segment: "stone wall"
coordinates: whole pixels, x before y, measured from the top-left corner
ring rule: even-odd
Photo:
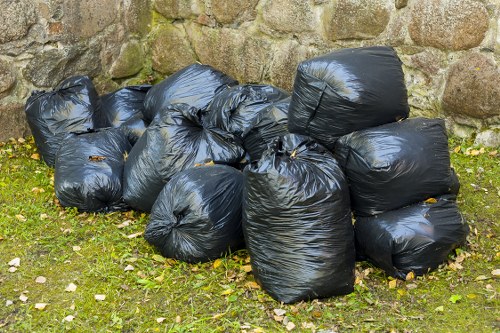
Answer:
[[[0,122],[9,117],[11,128],[2,129],[1,138],[23,134],[22,106],[30,90],[51,87],[65,77],[77,73],[86,73],[93,77],[102,92],[111,90],[121,85],[162,78],[195,61],[212,65],[244,82],[264,82],[291,90],[296,66],[300,61],[338,48],[377,45],[393,45],[403,60],[412,114],[447,118],[449,130],[461,136],[482,132],[479,137],[498,145],[500,140],[500,80],[500,0],[201,0],[90,0],[84,1],[58,0],[0,0],[0,23],[9,28],[0,34]]]

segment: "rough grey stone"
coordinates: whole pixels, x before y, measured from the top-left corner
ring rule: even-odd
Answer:
[[[398,10],[399,9],[403,8],[407,6],[408,0],[395,0],[395,6]]]
[[[2,129],[0,132],[0,142],[4,142],[12,137],[16,138],[28,136],[30,132],[26,119],[24,112],[24,104],[18,103],[10,103],[12,104],[0,105],[0,124],[2,124]]]
[[[112,78],[122,78],[126,77],[131,76],[138,73],[143,67],[144,59],[144,52],[141,43],[135,40],[131,40],[121,46],[120,54],[111,67],[109,73]]]
[[[4,61],[0,59],[0,98],[1,98],[5,97],[14,85],[16,81],[16,77],[14,73],[11,68],[12,68],[12,64],[6,61]]]
[[[4,43],[20,39],[26,35],[31,25],[33,25],[36,21],[36,8],[31,0],[19,0],[15,1],[9,0],[0,0],[0,43]]]
[[[474,118],[483,119],[500,115],[500,72],[496,63],[485,55],[478,53],[471,53],[452,65],[449,71],[448,78],[443,97],[443,108],[450,114],[457,114],[469,116]]]
[[[489,25],[489,20],[488,13],[485,7],[481,2],[472,0],[429,0],[427,1],[415,1],[412,7],[411,13],[412,15],[409,27],[410,36],[416,44],[423,46],[429,46],[439,48],[445,50],[465,50],[479,45],[484,38]]]
[[[215,17],[217,21],[223,24],[228,24],[236,22],[240,22],[255,19],[256,14],[255,10],[258,0],[234,0],[230,1],[224,0],[212,0],[211,4],[212,12]]]
[[[182,24],[166,24],[158,27],[153,31],[151,44],[152,60],[153,69],[164,74],[171,74],[197,61],[196,55],[192,49]]]
[[[376,37],[384,31],[390,19],[390,14],[393,4],[391,0],[339,0],[332,3],[332,7],[327,10],[324,22],[328,39],[332,41],[346,39],[368,39]]]
[[[203,13],[203,7],[199,0],[153,0],[154,9],[162,15],[167,18],[184,18],[195,17]]]
[[[303,32],[312,31],[319,23],[313,9],[311,2],[308,0],[269,0],[264,3],[262,10],[262,16],[265,23],[271,28],[277,31],[288,32]]]
[[[132,0],[128,1],[125,1],[125,23],[128,31],[134,33],[142,35],[146,35],[150,31],[151,27],[152,14],[151,7],[151,0]]]
[[[288,91],[292,91],[297,67],[299,63],[307,58],[308,54],[306,47],[302,46],[297,41],[287,41],[279,45],[276,45],[275,51],[270,71],[270,79],[272,84]]]
[[[477,134],[475,141],[476,146],[477,145],[481,145],[489,147],[500,147],[500,130],[487,130]]]

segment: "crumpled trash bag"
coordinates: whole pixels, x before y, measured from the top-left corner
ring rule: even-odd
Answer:
[[[446,260],[449,253],[456,248],[464,244],[469,231],[469,227],[458,209],[454,195],[446,195],[429,199],[425,202],[421,202],[416,204],[370,217],[357,217],[355,224],[356,247],[361,257],[365,256],[376,265],[381,268],[389,275],[404,279],[409,272],[414,272],[415,275],[422,275],[437,267]]]
[[[145,108],[144,117],[150,123],[160,111],[166,108],[171,104],[187,104],[198,109],[205,110],[216,94],[230,87],[239,84],[236,80],[216,69],[208,65],[204,65],[196,63],[188,66],[175,73],[152,87],[146,96],[144,103]]]
[[[289,113],[289,132],[310,135],[332,151],[335,142],[338,138],[351,132],[368,128],[400,120],[409,116],[409,108],[402,64],[393,48],[385,46],[374,46],[358,48],[337,50],[328,54],[301,62],[297,70]]]
[[[350,293],[353,289],[355,258],[354,235],[349,202],[348,184],[342,171],[333,157],[327,150],[307,137],[290,134],[282,138],[278,138],[263,155],[261,159],[246,167],[244,171],[245,181],[243,205],[243,227],[247,248],[250,254],[252,270],[257,282],[275,299],[285,303],[289,303]]]
[[[243,139],[253,127],[258,120],[259,116],[272,104],[290,96],[287,92],[276,87],[268,85],[246,84],[231,87],[218,93],[208,107],[207,114],[207,121],[210,125],[221,128]]]
[[[97,111],[99,102],[97,93],[90,78],[86,76],[75,76],[62,81],[54,90],[49,92],[43,91],[33,91],[31,95],[28,99],[25,106],[25,111],[28,123],[35,140],[35,143],[40,153],[42,158],[48,166],[54,167],[56,153],[67,134],[71,132],[80,132],[100,127],[99,118]]]
[[[354,213],[358,216],[366,216],[375,215],[421,201],[433,196],[458,192],[456,176],[451,172],[448,145],[448,139],[444,122],[440,119],[411,118],[403,121],[387,124],[349,134],[340,138],[337,142],[334,149],[335,155],[346,174],[350,185],[351,202]]]
[[[243,174],[230,166],[220,165],[198,167],[179,172],[167,183],[159,195],[151,211],[150,221],[146,228],[144,236],[147,241],[158,248],[163,256],[193,263],[209,261],[220,257],[229,251],[239,248],[243,243],[243,234],[241,225],[242,215]]]
[[[269,145],[276,137],[288,135],[288,109],[291,98],[287,98],[274,103],[261,112],[255,120],[254,124],[243,139],[243,145],[250,157],[250,160],[254,161],[258,160],[262,156],[263,152],[267,150]]]
[[[101,212],[120,211],[128,208],[122,198],[122,182],[124,161],[131,147],[126,135],[119,129],[103,129],[95,131],[75,134],[69,134],[59,150],[56,158],[54,182],[55,192],[62,206],[67,207],[75,207],[84,212]]]
[[[104,127],[112,127],[116,128],[121,127],[127,135],[133,146],[148,127],[143,115],[144,111],[144,100],[147,93],[152,85],[138,85],[136,86],[129,86],[119,89],[114,92],[104,95],[100,97],[100,114],[103,119]]]
[[[210,127],[203,124],[200,110],[185,104],[174,104],[161,111],[132,149],[125,164],[124,177],[124,197],[126,202],[135,209],[149,212],[158,195],[165,185],[176,173],[193,167],[199,164],[209,163],[235,165],[239,163],[244,156],[245,152],[239,141],[233,135],[218,128]]]

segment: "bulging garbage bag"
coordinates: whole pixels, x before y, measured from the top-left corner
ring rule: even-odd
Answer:
[[[245,84],[247,85],[238,85],[222,91],[218,93],[210,104],[207,111],[207,122],[214,126],[221,128],[243,139],[253,127],[261,114],[270,105],[289,96],[287,92],[278,88],[268,85]]]
[[[46,164],[52,167],[54,166],[56,153],[67,134],[71,132],[80,132],[99,127],[99,117],[96,111],[98,107],[98,95],[90,78],[86,76],[75,76],[67,79],[60,83],[54,90],[49,92],[43,91],[34,91],[28,99],[25,106],[25,110],[28,123],[35,140],[35,143],[42,157]]]
[[[191,263],[204,262],[220,257],[230,250],[239,248],[243,242],[243,235],[241,226],[242,210],[243,174],[230,166],[220,165],[196,167],[177,173],[164,187],[151,210],[150,221],[146,228],[145,239],[160,250],[162,255]]]
[[[144,103],[145,107],[145,119],[149,122],[153,120],[160,110],[164,109],[171,104],[187,104],[193,107],[204,110],[212,100],[216,94],[225,89],[238,84],[236,80],[209,65],[193,64],[177,72],[152,87],[146,96]]]
[[[96,131],[74,134],[70,134],[63,144],[56,157],[54,185],[56,195],[63,207],[77,207],[79,211],[92,212],[105,212],[123,210],[127,208],[122,196],[122,179],[124,162],[127,154],[131,147],[126,135],[119,129],[104,129]]]
[[[446,260],[449,253],[455,248],[465,244],[466,239],[469,229],[457,206],[454,195],[445,195],[409,206],[370,217],[357,217],[355,224],[356,246],[359,253],[366,257],[376,265],[384,269],[387,274],[404,279],[408,273],[413,271],[416,275],[422,275],[437,267]]]
[[[245,152],[239,141],[233,135],[218,128],[210,127],[203,124],[200,110],[185,104],[174,104],[161,111],[132,149],[125,164],[124,177],[124,198],[129,205],[137,210],[150,211],[158,195],[166,183],[177,173],[200,164],[211,162],[218,164],[236,165],[244,157]]]
[[[246,244],[250,254],[252,269],[256,279],[272,297],[279,301],[290,303],[317,298],[322,298],[349,293],[353,290],[355,257],[354,233],[349,202],[348,184],[342,171],[333,157],[326,149],[305,137],[290,134],[276,140],[264,154],[260,160],[246,167],[244,171],[245,183],[243,205],[243,227]]]
[[[144,111],[144,100],[147,93],[151,87],[150,85],[138,85],[136,86],[130,86],[122,88],[112,93],[101,96],[100,101],[101,117],[103,117],[105,127],[112,127],[116,128],[121,127],[127,135],[132,145],[135,144],[138,139],[144,132],[147,126],[146,122],[143,115]]]
[[[309,135],[316,139],[329,149],[333,149],[336,139],[351,132],[392,122],[408,117],[409,109],[407,98],[407,92],[400,60],[393,48],[381,46],[347,49],[343,49],[315,58],[301,62],[297,70],[290,107],[289,120],[289,126],[290,132]]]
[[[288,109],[290,101],[290,98],[286,98],[271,105],[261,112],[255,120],[255,123],[243,139],[243,146],[249,155],[251,160],[255,161],[259,159],[263,153],[273,141],[276,137],[288,135]]]
[[[335,155],[345,172],[349,181],[352,207],[355,215],[366,216],[375,215],[421,201],[433,196],[451,193],[457,191],[456,178],[451,171],[447,136],[444,121],[440,119],[411,118],[400,122],[387,124],[349,134],[340,138],[335,146]]]

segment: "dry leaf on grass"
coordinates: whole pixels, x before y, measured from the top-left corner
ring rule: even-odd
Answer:
[[[40,283],[41,284],[45,283],[47,279],[43,276],[38,276],[35,280],[36,283]]]
[[[28,299],[28,297],[26,295],[22,294],[21,294],[19,298],[19,301],[20,299],[23,303],[27,301]]]
[[[66,292],[75,292],[77,288],[77,287],[74,283],[70,283],[65,289]]]
[[[94,295],[95,300],[98,301],[104,301],[106,297],[106,296],[101,294],[98,294]]]
[[[14,267],[19,267],[20,265],[20,258],[17,257],[8,262],[8,265]]]
[[[63,317],[63,321],[68,322],[70,322],[74,320],[76,318],[72,315],[70,315],[66,316],[64,319]]]
[[[36,303],[34,307],[36,308],[34,309],[40,310],[44,310],[47,306],[49,304],[45,303]]]

